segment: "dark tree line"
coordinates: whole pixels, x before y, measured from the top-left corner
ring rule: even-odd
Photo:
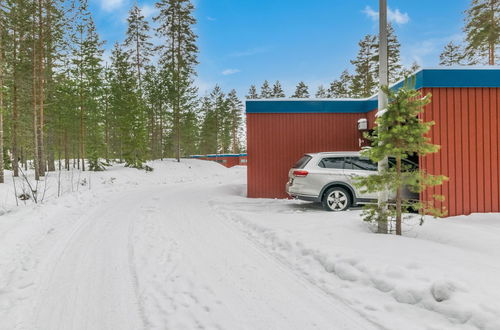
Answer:
[[[3,181],[3,168],[12,168],[14,176],[19,176],[19,169],[33,167],[37,179],[58,167],[68,169],[72,166],[84,170],[101,170],[112,160],[124,161],[128,167],[142,168],[145,160],[169,157],[180,157],[209,150],[215,152],[238,152],[241,148],[242,105],[234,90],[225,95],[217,88],[224,101],[222,105],[216,105],[212,95],[200,99],[194,83],[198,61],[197,35],[193,32],[196,21],[193,15],[194,8],[190,0],[161,0],[156,3],[158,13],[153,22],[147,21],[138,6],[134,5],[129,12],[127,32],[123,42],[114,44],[110,63],[104,63],[103,55],[105,43],[98,34],[86,0],[0,0],[0,155],[0,181]],[[152,44],[154,34],[161,42],[157,47]],[[210,134],[218,138],[214,141],[209,139]]]

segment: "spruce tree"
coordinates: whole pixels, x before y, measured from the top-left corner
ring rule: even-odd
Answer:
[[[300,82],[299,82],[293,95],[292,94],[292,98],[309,98],[308,86],[302,81]]]
[[[443,51],[440,55],[440,60],[439,65],[444,66],[462,65],[463,63],[462,62],[464,58],[463,52],[460,46],[455,44],[452,40],[444,47]]]
[[[198,63],[197,58],[198,48],[196,44],[197,36],[193,31],[193,27],[196,21],[193,15],[194,7],[190,0],[160,0],[155,6],[161,11],[154,19],[159,25],[156,31],[158,36],[166,41],[160,48],[161,53],[160,64],[163,67],[161,71],[167,86],[166,86],[169,104],[172,109],[172,134],[174,138],[175,157],[179,162],[181,155],[181,122],[183,114],[192,110],[196,99],[196,89],[194,86],[193,78],[196,74],[195,67]]]
[[[328,91],[322,86],[324,85],[320,85],[315,95],[316,98],[327,98],[328,96]]]
[[[431,94],[422,97],[420,92],[407,85],[395,92],[384,86],[384,92],[388,95],[389,104],[385,112],[376,119],[376,125],[373,133],[366,136],[372,141],[372,148],[364,150],[362,154],[377,162],[387,157],[395,158],[395,165],[379,173],[365,177],[358,178],[357,184],[362,191],[372,193],[387,190],[396,192],[396,204],[394,208],[391,204],[388,208],[376,206],[365,207],[364,217],[365,221],[395,221],[396,235],[401,235],[403,214],[411,208],[418,210],[423,214],[430,214],[438,216],[443,214],[443,210],[435,207],[433,201],[424,201],[416,202],[403,199],[402,193],[404,186],[416,193],[420,193],[428,187],[439,185],[446,179],[444,176],[427,174],[424,170],[413,169],[403,164],[403,160],[415,155],[424,156],[430,153],[436,153],[440,146],[432,144],[426,135],[434,123],[423,121],[421,115],[425,106],[430,102]],[[442,197],[435,196],[437,200],[442,200]]]
[[[248,94],[246,96],[247,99],[259,99],[259,94],[258,96],[257,90],[255,86],[256,85],[251,85],[249,89]]]
[[[331,83],[329,88],[327,92],[329,98],[347,98],[352,97],[352,77],[349,73],[348,70],[344,70],[341,74],[339,79],[335,80]]]
[[[272,88],[272,98],[284,98],[285,96],[285,94],[282,87],[280,82],[278,81],[276,81]]]
[[[377,50],[377,38],[372,35],[367,35],[358,43],[359,49],[356,59],[351,61],[351,63],[354,67],[355,72],[352,77],[352,81],[350,93],[353,97],[365,98],[371,96],[375,92],[377,85],[377,78],[378,66],[375,61],[378,57]]]
[[[500,43],[500,1],[496,0],[472,0],[470,6],[466,11],[465,26],[464,28],[466,44],[465,51],[470,62],[474,63],[477,58],[481,62],[488,62],[489,65],[495,65],[497,54],[497,49]],[[486,61],[482,59],[487,59]]]
[[[260,96],[259,98],[265,99],[272,98],[273,96],[273,92],[267,80],[265,80],[262,85],[260,91]]]

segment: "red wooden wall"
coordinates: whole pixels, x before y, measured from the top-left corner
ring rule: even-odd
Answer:
[[[247,113],[247,140],[248,166],[247,181],[248,197],[275,198],[286,198],[285,185],[288,179],[288,171],[303,154],[309,152],[340,151],[350,151],[359,150],[359,139],[361,135],[357,128],[357,121],[361,118],[366,118],[367,114],[360,113]]]
[[[447,208],[449,216],[479,212],[500,212],[500,114],[500,88],[423,88],[424,93],[432,93],[432,103],[427,106],[424,113],[424,121],[435,121],[436,125],[432,128],[430,135],[432,142],[441,145],[441,149],[438,153],[427,156],[420,160],[420,167],[434,174],[442,174],[449,177],[449,181],[443,185],[426,191],[422,197],[427,200],[433,194],[442,194],[447,199],[441,204]]]

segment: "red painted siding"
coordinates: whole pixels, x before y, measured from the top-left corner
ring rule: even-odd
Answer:
[[[248,197],[277,198],[286,198],[285,185],[288,179],[288,172],[291,167],[304,153],[313,152],[359,150],[359,141],[361,135],[357,128],[357,121],[361,118],[367,118],[367,114],[353,113],[315,113],[311,114],[289,113],[266,114],[262,113],[247,113],[247,136],[248,168],[247,181]]]
[[[499,194],[500,178],[500,131],[499,127],[500,107],[500,88],[424,88],[424,93],[430,92],[433,96],[431,104],[426,107],[423,118],[427,121],[436,121],[429,135],[433,143],[441,144],[440,152],[424,157],[421,161],[420,167],[433,174],[442,174],[449,177],[449,181],[441,186],[424,192],[422,198],[427,199],[434,194],[443,194],[446,198],[442,205],[446,207],[450,216],[478,212],[500,212],[500,198]]]

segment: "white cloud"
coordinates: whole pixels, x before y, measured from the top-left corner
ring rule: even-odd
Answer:
[[[121,7],[125,2],[125,0],[101,0],[101,6],[104,10],[109,11],[111,11]]]
[[[461,33],[460,33],[439,37],[425,39],[414,43],[404,44],[402,45],[401,54],[402,64],[409,67],[414,60],[423,67],[428,67],[437,66],[439,61],[439,56],[446,44],[451,41],[460,42],[465,36]]]
[[[258,54],[267,52],[268,50],[267,48],[261,47],[255,47],[257,48],[253,48],[242,51],[237,51],[230,54],[228,55],[231,57],[239,57],[250,56]]]
[[[389,22],[393,22],[400,25],[408,23],[410,19],[410,18],[407,12],[403,13],[398,9],[393,10],[390,8],[388,8],[387,14]],[[379,19],[379,13],[373,9],[369,6],[366,6],[363,12],[365,15],[375,21]]]
[[[235,74],[240,72],[240,70],[238,69],[227,69],[223,71],[222,70],[222,75],[230,75]]]
[[[216,21],[216,18],[208,16],[207,15],[207,20],[210,21]]]
[[[154,6],[149,5],[145,4],[140,8],[142,13],[146,19],[147,18],[157,15],[158,9]]]

